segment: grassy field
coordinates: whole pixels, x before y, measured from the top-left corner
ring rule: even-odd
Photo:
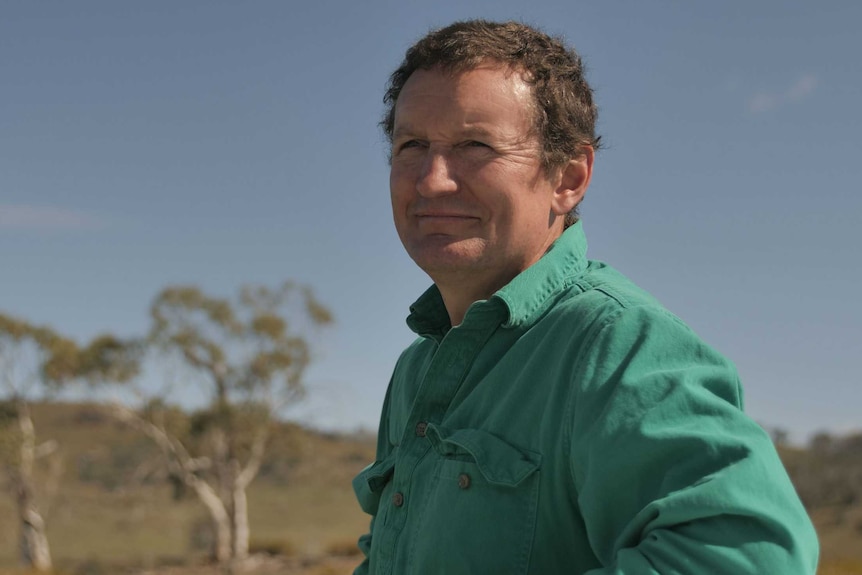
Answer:
[[[207,515],[192,493],[176,500],[170,487],[160,481],[127,482],[130,475],[158,459],[146,441],[87,406],[43,405],[33,410],[42,439],[54,437],[62,442],[64,469],[60,486],[47,515],[53,557],[59,573],[66,575],[113,575],[118,574],[201,575],[218,573],[214,568],[205,564]],[[349,573],[358,561],[354,540],[367,529],[367,519],[355,501],[349,480],[374,457],[372,438],[316,434],[291,425],[275,434],[270,450],[272,461],[249,491],[252,546],[258,564],[248,572],[264,575],[337,575]],[[825,508],[811,513],[821,538],[822,560],[818,575],[862,575],[862,514],[846,508]],[[0,492],[0,575],[17,573],[15,511],[11,498]]]
[[[46,519],[53,560],[59,571],[72,574],[97,575],[191,563],[205,560],[208,515],[192,493],[176,500],[170,487],[160,480],[127,486],[123,478],[149,463],[157,466],[158,458],[151,446],[130,430],[86,407],[61,405],[34,406],[34,417],[41,438],[55,437],[62,441],[63,473],[57,493],[49,505]],[[274,436],[270,451],[289,472],[263,474],[249,489],[249,513],[252,530],[251,549],[281,554],[296,564],[317,565],[321,560],[353,551],[358,535],[368,529],[368,520],[355,501],[349,480],[374,457],[373,443],[367,436],[358,438],[318,434],[288,425]],[[0,492],[0,573],[15,572],[17,528],[12,498]]]

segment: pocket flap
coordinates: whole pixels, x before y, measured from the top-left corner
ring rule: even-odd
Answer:
[[[491,433],[476,429],[462,429],[452,431],[429,422],[426,435],[434,448],[440,455],[470,455],[476,463],[485,480],[493,484],[512,487],[516,486],[538,469],[541,461],[541,454],[515,447]]]
[[[352,485],[360,506],[364,512],[370,515],[375,515],[379,506],[380,495],[384,487],[394,473],[395,459],[394,452],[382,461],[376,461],[365,468],[353,479]]]

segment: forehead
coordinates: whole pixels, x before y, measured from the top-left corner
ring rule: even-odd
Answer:
[[[478,126],[503,122],[531,126],[535,108],[532,87],[525,80],[524,73],[509,66],[498,64],[486,64],[471,69],[450,71],[441,68],[419,69],[412,74],[405,83],[396,102],[394,113],[394,133],[411,126],[418,120],[433,124],[458,121],[466,126]]]

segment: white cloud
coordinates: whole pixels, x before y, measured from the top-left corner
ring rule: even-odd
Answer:
[[[787,91],[786,96],[789,100],[797,101],[805,98],[813,93],[817,85],[817,78],[812,75],[804,75],[798,79],[794,85]]]
[[[817,77],[809,73],[801,76],[790,86],[784,90],[779,92],[758,92],[754,94],[748,99],[747,104],[748,111],[756,114],[770,111],[780,107],[790,102],[797,102],[805,99],[812,95],[816,88],[818,83]]]
[[[777,98],[773,95],[761,92],[756,94],[750,98],[748,105],[748,109],[753,113],[765,112],[774,109],[777,104]]]
[[[95,216],[81,211],[54,206],[19,204],[0,204],[0,230],[31,231],[69,231],[99,228],[102,222]]]

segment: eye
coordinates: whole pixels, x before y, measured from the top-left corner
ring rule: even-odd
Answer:
[[[414,148],[420,148],[426,146],[421,140],[411,139],[413,140],[408,140],[402,143],[397,146],[397,152]]]
[[[464,146],[469,147],[490,148],[491,147],[487,144],[483,142],[475,140],[471,140],[466,142],[465,142]]]

